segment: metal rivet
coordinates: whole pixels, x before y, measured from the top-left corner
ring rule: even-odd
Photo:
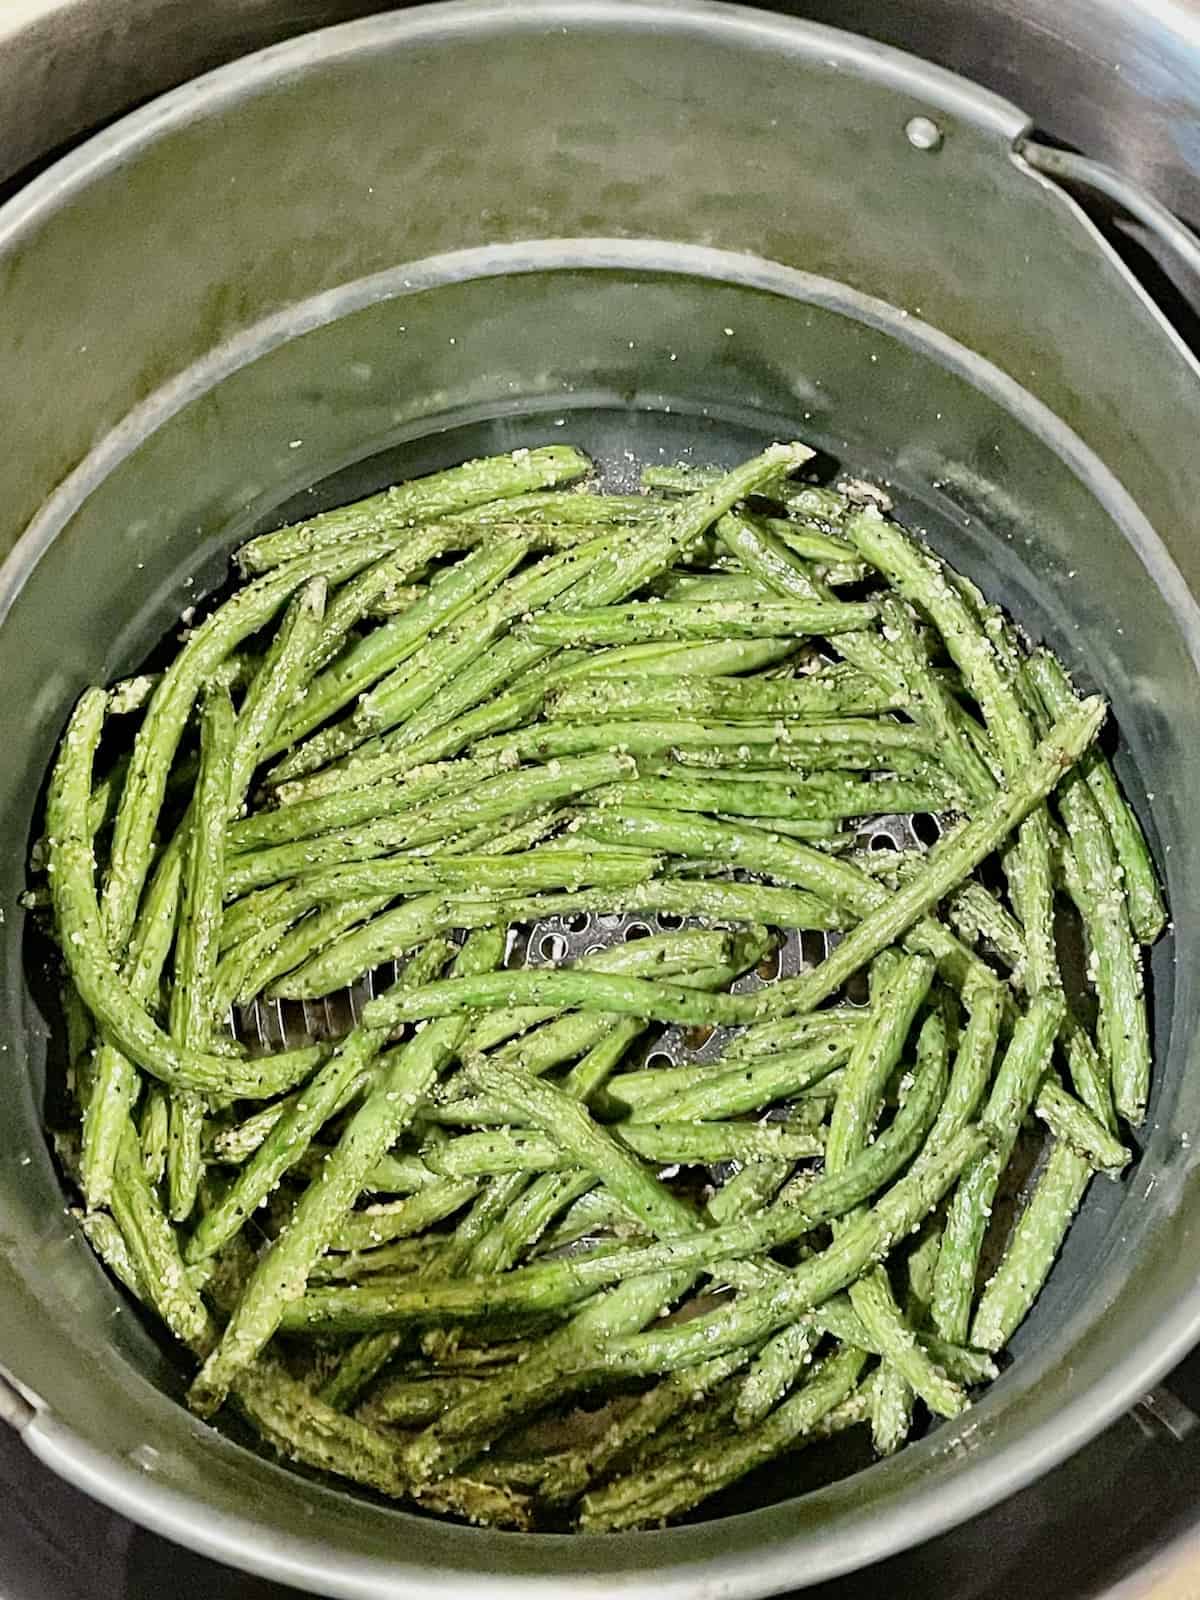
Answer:
[[[914,148],[924,151],[932,151],[940,148],[943,141],[942,129],[931,119],[920,114],[909,119],[905,126],[905,133],[908,140]]]

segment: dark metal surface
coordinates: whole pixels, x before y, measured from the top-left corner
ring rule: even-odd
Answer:
[[[11,213],[3,281],[11,321],[5,355],[9,534],[40,505],[38,533],[12,574],[13,622],[0,631],[11,724],[5,808],[20,830],[64,706],[82,676],[106,676],[139,654],[212,574],[239,525],[362,451],[402,439],[436,459],[464,451],[429,434],[469,415],[524,417],[555,401],[578,418],[584,374],[625,433],[668,408],[693,428],[764,429],[802,410],[806,431],[848,461],[908,483],[942,483],[928,514],[953,554],[1115,692],[1138,761],[1159,791],[1155,809],[1180,904],[1200,871],[1188,810],[1200,733],[1185,573],[1200,579],[1194,516],[1195,371],[1070,205],[1007,159],[1023,119],[923,73],[827,38],[793,54],[769,28],[747,23],[757,48],[705,56],[709,20],[672,32],[689,7],[595,6],[626,33],[621,55],[596,36],[536,33],[565,76],[538,70],[531,29],[506,57],[496,32],[472,41],[453,95],[435,75],[446,42],[433,30],[397,49],[306,50],[226,84],[215,116],[211,85],[74,165],[70,183],[28,190]],[[762,1593],[876,1554],[980,1506],[1056,1460],[1168,1361],[1190,1332],[1189,1135],[1200,1091],[1183,1072],[1195,989],[1185,941],[1175,1075],[1159,1104],[1136,1190],[1093,1208],[1023,1360],[970,1419],[837,1494],[707,1528],[572,1549],[430,1527],[285,1478],[192,1422],[157,1391],[177,1380],[63,1228],[23,1074],[12,1083],[0,1255],[13,1270],[0,1294],[3,1349],[55,1406],[27,1430],[42,1457],[155,1524],[264,1568],[319,1584],[344,1551],[337,1592],[377,1594],[403,1580],[426,1587],[504,1581],[523,1593],[558,1569],[604,1593],[618,1577],[651,1593]],[[665,233],[672,246],[567,252],[491,246],[533,233]],[[905,148],[903,122],[917,109],[941,119],[944,150]],[[1087,446],[1118,470],[1171,546],[1172,561]],[[39,1053],[42,1026],[17,986],[11,992],[24,1048]],[[806,275],[816,271],[889,301],[908,317]],[[737,249],[790,265],[759,278]],[[609,107],[619,102],[631,119],[614,151]],[[1015,385],[1035,391],[1083,437],[1074,437]],[[1159,963],[1164,1045],[1172,974]],[[389,122],[404,111],[421,133],[406,141]],[[913,232],[912,217],[939,219],[946,235]],[[503,121],[512,149],[493,149],[486,132]],[[531,108],[511,92],[521,80],[539,88]],[[986,373],[962,346],[988,352],[997,367]],[[423,139],[439,161],[410,169]],[[824,1530],[841,1519],[836,1553]]]
[[[800,0],[800,4],[775,6],[879,39],[944,64],[1022,105],[1040,129],[1129,175],[1193,225],[1200,221],[1200,9],[1195,0],[883,0]]]
[[[1200,5],[1194,0],[775,0],[763,8],[828,23],[921,55],[979,82],[1021,105],[1041,129],[1131,176],[1194,225],[1200,222]],[[175,0],[17,0],[0,13],[0,64],[0,180],[145,99],[235,57],[309,29],[392,8],[368,0],[207,0],[203,6]]]

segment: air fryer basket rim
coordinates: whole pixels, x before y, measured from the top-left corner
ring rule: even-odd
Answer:
[[[475,17],[539,19],[566,11],[583,19],[656,15],[663,9],[638,0],[622,5],[585,0],[564,7],[543,1],[513,6],[456,1],[421,12],[370,19],[281,45],[174,92],[117,125],[38,180],[0,215],[0,247],[62,196],[64,187],[86,183],[103,167],[118,165],[189,111],[206,89],[235,98],[256,83],[300,68],[329,43],[331,52],[352,55],[381,35],[468,24]],[[907,1543],[926,1538],[1039,1475],[1094,1433],[1185,1352],[1200,1331],[1200,1289],[1174,1307],[1150,1361],[1135,1348],[1122,1367],[1110,1373],[1103,1405],[1090,1390],[990,1463],[988,1475],[959,1472],[950,1491],[937,1486],[937,1504],[921,1505],[920,1491],[907,1491],[901,1503],[874,1511],[875,1523],[857,1531],[854,1550],[821,1565],[826,1577]],[[42,1408],[24,1431],[30,1446],[44,1461],[118,1509],[174,1538],[287,1582],[337,1584],[326,1593],[378,1595],[378,1571],[356,1575],[350,1562],[333,1575],[325,1570],[329,1553],[295,1538],[287,1549],[265,1544],[260,1526],[232,1518],[198,1532],[188,1516],[188,1497],[97,1451]],[[945,99],[1011,141],[1026,125],[1021,114],[946,73],[831,30],[719,6],[684,4],[668,8],[670,16],[718,27],[755,27],[764,39],[810,35],[813,49],[836,51],[847,64],[897,72],[931,100]],[[749,1572],[737,1540],[724,1570],[719,1560],[705,1563],[702,1577],[708,1593],[759,1594],[797,1581],[791,1564],[804,1556],[807,1533],[792,1541],[777,1539]],[[696,1572],[689,1567],[686,1546],[695,1529],[637,1536],[645,1550],[643,1581],[664,1592],[695,1593]],[[48,511],[13,554],[0,600],[0,616],[53,533]],[[604,1574],[604,1550],[612,1541],[571,1540],[586,1559],[586,1545],[594,1545],[596,1593],[611,1592],[612,1576]],[[445,1576],[425,1578],[423,1568],[402,1578],[411,1594],[444,1592]],[[493,1594],[535,1587],[529,1572],[491,1580]],[[586,1575],[575,1572],[569,1581],[588,1592]],[[617,242],[613,258],[637,247]],[[52,520],[61,527],[63,502]]]

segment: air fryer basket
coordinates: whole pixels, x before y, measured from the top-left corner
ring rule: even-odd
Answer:
[[[1074,204],[1020,158],[1021,113],[950,76],[843,34],[723,6],[615,0],[466,2],[377,18],[279,46],[156,102],[52,169],[0,212],[0,549],[12,549],[0,590],[0,802],[5,820],[0,1147],[0,1360],[25,1398],[8,1403],[31,1448],[67,1476],[144,1523],[226,1560],[332,1595],[540,1592],[756,1596],[817,1580],[938,1531],[1043,1471],[1151,1385],[1200,1330],[1193,1246],[1200,1201],[1190,1137],[1200,1119],[1191,905],[1200,891],[1200,840],[1189,822],[1200,751],[1195,460],[1200,390],[1195,364]],[[178,1373],[75,1236],[39,1126],[48,1023],[27,989],[16,904],[39,787],[56,737],[79,687],[127,671],[224,572],[228,551],[252,527],[478,453],[559,438],[581,443],[618,480],[649,460],[729,461],[779,436],[807,438],[837,467],[888,483],[900,513],[1112,700],[1122,735],[1121,776],[1155,836],[1180,926],[1154,953],[1155,1094],[1136,1169],[1121,1186],[1099,1181],[1004,1376],[975,1408],[894,1458],[805,1496],[679,1530],[598,1539],[504,1535],[441,1524],[295,1476],[187,1416]]]

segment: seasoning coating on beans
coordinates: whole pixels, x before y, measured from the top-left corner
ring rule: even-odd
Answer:
[[[495,1527],[598,1533],[654,1526],[684,1515],[766,1462],[857,1427],[890,1454],[924,1417],[960,1413],[1037,1299],[1094,1174],[1124,1182],[1153,1086],[1142,952],[1167,921],[1152,854],[1098,739],[1106,702],[1076,696],[1067,668],[862,491],[807,481],[819,460],[798,442],[774,444],[732,469],[648,467],[640,492],[607,493],[576,446],[555,443],[461,464],[254,538],[236,555],[242,577],[150,671],[81,693],[52,770],[28,905],[50,911],[68,1023],[70,1128],[54,1130],[95,1252],[194,1364],[188,1402],[204,1418],[232,1410],[282,1457],[421,1509]],[[1047,1145],[1024,1210],[1006,1236],[993,1224],[1038,1138]],[[1081,980],[1059,970],[1056,923],[1074,906],[1086,961]],[[582,1401],[593,1423],[546,1446],[545,1423],[569,1424]]]

